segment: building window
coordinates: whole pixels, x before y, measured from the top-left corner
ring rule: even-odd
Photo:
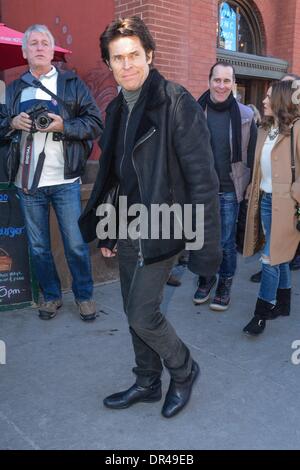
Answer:
[[[260,51],[255,39],[255,29],[251,23],[251,21],[242,5],[235,1],[219,2],[219,10],[217,30],[217,47],[219,48],[237,52],[242,52],[250,54],[258,54]]]

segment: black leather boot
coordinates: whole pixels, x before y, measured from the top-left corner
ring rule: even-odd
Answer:
[[[199,374],[199,367],[197,363],[193,360],[191,372],[188,378],[183,382],[176,382],[172,379],[171,379],[169,387],[162,410],[162,415],[167,418],[172,417],[181,411],[187,404],[190,398],[193,386],[195,381]]]
[[[113,409],[122,409],[127,408],[136,403],[141,402],[153,402],[160,401],[162,396],[161,387],[161,381],[159,380],[149,387],[143,387],[136,384],[136,383],[127,390],[120,392],[116,393],[105,398],[103,402],[106,407]]]
[[[275,308],[271,312],[271,319],[275,319],[279,316],[288,316],[290,315],[291,295],[291,290],[290,288],[288,289],[277,289],[277,294],[276,298],[277,302]]]
[[[248,324],[244,327],[243,332],[247,334],[247,335],[256,336],[260,334],[264,331],[266,324],[266,319],[270,319],[272,310],[274,311],[275,305],[258,298],[257,301],[254,316]]]

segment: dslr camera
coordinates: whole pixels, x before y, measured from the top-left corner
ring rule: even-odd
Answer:
[[[27,113],[30,117],[32,121],[32,131],[30,132],[36,132],[40,129],[47,129],[50,124],[53,120],[48,115],[48,110],[47,106],[40,104],[33,106],[32,108],[27,111]]]

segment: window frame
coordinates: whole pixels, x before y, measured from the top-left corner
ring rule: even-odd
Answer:
[[[220,9],[222,3],[226,3],[232,6],[237,8],[237,14],[244,17],[249,29],[251,35],[252,45],[251,52],[246,53],[257,55],[262,55],[262,44],[261,37],[262,37],[259,25],[257,19],[256,19],[248,2],[244,1],[230,0],[218,0],[218,11],[217,34],[217,48],[228,50],[230,50],[220,46],[220,32],[219,28],[220,22]],[[237,16],[236,21],[236,51],[231,52],[242,53],[245,51],[239,50],[239,32],[238,27],[239,21]]]

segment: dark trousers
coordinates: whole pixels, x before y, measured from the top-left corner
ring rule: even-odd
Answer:
[[[163,261],[140,267],[138,263],[138,241],[129,240],[119,240],[118,247],[121,287],[125,312],[127,316],[135,354],[136,366],[133,370],[137,376],[136,384],[146,387],[154,383],[161,375],[163,367],[161,359],[174,380],[181,382],[187,378],[191,371],[192,360],[188,349],[178,336],[171,325],[160,311],[160,307],[164,287],[177,256]]]

